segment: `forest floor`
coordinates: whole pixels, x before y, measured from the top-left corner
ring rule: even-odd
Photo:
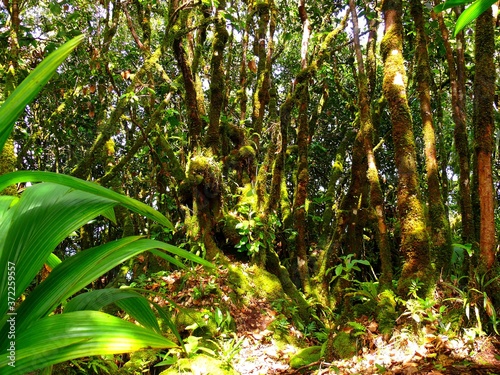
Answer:
[[[231,348],[224,350],[224,345],[219,345],[219,356],[224,357],[236,374],[247,375],[284,374],[313,374],[317,375],[334,374],[399,374],[403,375],[424,374],[430,375],[447,374],[463,374],[500,375],[500,337],[495,336],[463,335],[459,337],[450,337],[433,331],[425,335],[411,334],[403,326],[397,327],[391,337],[380,335],[375,320],[362,316],[355,321],[365,327],[356,338],[357,354],[349,358],[336,360],[332,362],[315,361],[299,368],[290,368],[290,359],[302,348],[319,344],[311,335],[307,337],[297,329],[287,312],[288,307],[280,306],[282,300],[272,301],[266,293],[250,292],[240,289],[225,267],[219,267],[216,273],[205,271],[199,266],[194,272],[186,273],[179,271],[174,272],[164,279],[174,301],[185,308],[206,312],[207,321],[216,307],[230,313],[232,324],[224,327],[224,319],[219,318],[215,335],[219,335],[218,342],[231,342]],[[258,278],[246,264],[240,264],[246,275],[250,274],[250,279]],[[250,287],[259,289],[261,286],[250,281]],[[343,330],[349,332],[349,328],[338,327]],[[223,338],[232,337],[229,341]]]

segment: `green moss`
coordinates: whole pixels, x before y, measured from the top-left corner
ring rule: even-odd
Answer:
[[[238,151],[240,159],[241,158],[255,158],[256,154],[256,153],[255,149],[251,146],[249,145],[245,145],[247,146],[242,146]]]
[[[229,281],[235,291],[239,296],[244,298],[253,297],[264,298],[270,301],[281,299],[286,297],[278,278],[272,274],[254,265],[254,266],[244,269],[233,265],[229,265]]]
[[[130,354],[130,360],[124,364],[123,368],[120,369],[120,373],[127,374],[141,373],[148,368],[153,364],[157,362],[160,355],[160,350],[148,349],[150,350],[142,350],[136,351]]]
[[[16,156],[14,150],[14,142],[10,137],[6,142],[4,146],[3,150],[0,151],[0,175],[11,172],[15,170],[16,162]],[[17,190],[15,185],[11,185],[13,186],[8,187],[1,192],[2,195],[17,195]]]
[[[394,292],[388,289],[380,293],[378,302],[377,307],[378,314],[377,315],[377,319],[379,326],[379,331],[383,334],[390,334],[394,328],[397,317],[396,308],[396,301]]]
[[[332,344],[335,355],[340,358],[349,358],[353,357],[356,353],[356,346],[354,341],[348,333],[341,331],[333,338],[333,342]]]
[[[160,375],[196,374],[213,375],[237,375],[238,373],[234,370],[229,368],[220,360],[204,355],[198,355],[191,358],[185,358],[181,359],[173,366],[171,368],[160,373]]]
[[[313,346],[311,347],[305,348],[299,351],[293,356],[291,357],[290,362],[290,366],[293,370],[310,364],[318,361],[321,357],[322,346]]]
[[[183,332],[187,330],[191,330],[195,336],[203,336],[212,337],[216,336],[218,332],[217,327],[213,319],[208,319],[208,312],[204,311],[198,311],[194,309],[187,308],[183,308],[175,317],[174,322],[178,331]]]

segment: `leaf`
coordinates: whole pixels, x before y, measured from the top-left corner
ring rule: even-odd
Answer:
[[[8,355],[1,355],[0,360],[0,374],[7,375],[23,374],[58,363],[72,359],[96,355],[104,355],[133,352],[143,348],[172,348],[178,345],[156,333],[102,312],[90,311],[77,311],[72,313],[49,316],[40,320],[24,331],[20,331],[15,340],[15,367],[8,366],[9,360]]]
[[[51,253],[47,259],[45,263],[52,269],[53,269],[62,262],[60,258],[58,257],[53,253]]]
[[[196,256],[176,247],[156,240],[143,239],[137,236],[125,238],[83,251],[67,259],[54,269],[45,280],[34,289],[20,306],[17,311],[16,328],[20,330],[27,328],[35,321],[51,313],[59,303],[70,297],[99,277],[123,262],[138,254],[151,249],[157,248],[172,252],[176,251],[181,256],[186,252],[193,260]],[[209,263],[199,258],[204,263]],[[146,322],[144,318],[141,323]]]
[[[457,22],[455,26],[454,35],[455,36],[466,26],[478,17],[487,10],[494,4],[495,4],[497,0],[477,0],[463,12],[457,20]]]
[[[44,59],[14,91],[7,99],[0,108],[0,149],[1,151],[13,128],[15,122],[24,110],[27,105],[31,102],[49,80],[58,67],[67,57],[84,39],[84,35],[80,35],[64,44]]]
[[[16,284],[15,299],[21,295],[39,271],[57,245],[71,233],[110,207],[114,206],[116,202],[103,197],[51,183],[44,183],[28,188],[22,195],[18,203],[9,209],[0,225],[0,266],[4,267],[9,262],[14,263],[16,268]],[[6,286],[7,278],[0,278],[0,311],[4,314],[7,308]]]
[[[132,290],[127,289],[107,288],[108,289],[95,290],[78,295],[70,300],[64,309],[64,313],[85,310],[100,310],[106,306],[114,303],[142,325],[146,328],[161,333],[159,325],[155,315],[151,309],[149,301],[142,295]]]
[[[141,214],[173,230],[173,226],[169,220],[163,215],[149,206],[143,203],[105,188],[92,182],[84,181],[74,177],[51,172],[37,171],[17,171],[0,176],[0,191],[6,187],[17,183],[26,182],[50,182],[55,183],[97,195],[101,197],[111,199],[134,212]]]
[[[470,3],[475,0],[447,0],[440,4],[439,4],[435,7],[434,8],[434,12],[439,13],[445,10],[452,8]]]

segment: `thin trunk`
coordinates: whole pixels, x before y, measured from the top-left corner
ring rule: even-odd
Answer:
[[[493,110],[495,91],[495,67],[494,62],[495,44],[492,13],[490,9],[482,14],[476,21],[475,56],[475,63],[476,69],[474,83],[474,121],[475,155],[477,163],[477,178],[480,213],[480,264],[488,270],[492,268],[495,262],[496,245],[494,209],[494,196],[492,172],[492,159],[494,140],[494,114]]]
[[[256,85],[253,96],[253,106],[252,117],[253,135],[252,139],[258,146],[260,137],[262,132],[265,109],[269,101],[269,91],[270,87],[269,82],[269,66],[267,66],[266,37],[270,16],[270,6],[268,1],[256,3],[256,13],[258,16],[258,25],[256,39],[255,44],[256,42],[258,60],[257,69],[257,78]]]
[[[451,235],[449,223],[443,203],[439,179],[439,169],[437,160],[437,156],[435,134],[431,103],[431,73],[428,55],[422,4],[420,0],[410,0],[411,12],[416,28],[416,58],[417,62],[416,73],[417,90],[420,101],[420,111],[422,122],[426,165],[428,192],[428,205],[429,227],[432,245],[433,257],[437,269],[448,271],[451,259],[452,252],[451,245]]]
[[[374,212],[376,219],[375,231],[377,243],[380,253],[381,267],[382,271],[380,282],[382,288],[390,287],[392,282],[392,273],[391,250],[384,210],[384,201],[379,179],[373,147],[374,130],[371,115],[369,91],[369,82],[365,70],[359,35],[358,19],[354,0],[349,0],[349,4],[352,16],[352,20],[354,28],[354,45],[357,63],[358,77],[360,129],[359,133],[362,139],[364,151],[366,155],[367,169],[366,175],[370,188],[370,205]]]
[[[417,278],[424,283],[423,293],[426,292],[432,278],[432,273],[430,265],[429,240],[422,201],[420,196],[416,156],[416,150],[412,120],[406,93],[406,84],[407,80],[402,52],[403,40],[402,9],[402,0],[384,0],[382,7],[385,23],[385,30],[383,39],[381,43],[381,52],[384,63],[383,91],[389,107],[395,153],[395,163],[398,173],[397,207],[401,229],[401,241],[400,250],[406,259],[399,282],[398,289],[400,294],[406,296],[410,281]]]
[[[226,29],[225,20],[218,14],[218,18],[215,24],[215,31],[212,46],[213,53],[211,63],[210,101],[209,122],[206,138],[206,146],[211,148],[214,155],[219,155],[221,143],[220,140],[221,136],[220,127],[220,117],[223,107],[223,103],[225,96],[224,51],[228,38],[228,33]],[[224,10],[226,2],[223,0],[219,2],[218,11],[219,12]]]
[[[309,180],[308,161],[309,131],[308,111],[309,99],[309,87],[310,71],[307,64],[307,54],[310,32],[311,32],[310,25],[305,7],[305,0],[299,0],[299,13],[303,28],[303,33],[301,53],[301,66],[302,70],[297,79],[296,90],[298,101],[299,112],[297,122],[298,167],[297,170],[297,182],[294,200],[293,208],[295,227],[297,231],[296,244],[296,253],[298,270],[303,289],[306,293],[310,293],[311,289],[308,266],[306,224],[307,220],[307,215],[305,206],[307,197],[307,192]]]
[[[197,92],[194,79],[183,45],[182,39],[178,38],[174,38],[173,47],[174,54],[183,77],[185,90],[186,91],[185,98],[189,120],[189,142],[191,150],[195,150],[199,144],[203,125],[198,108],[198,103]]]
[[[453,51],[449,39],[449,33],[444,21],[442,13],[437,15],[439,25],[445,48],[450,78],[452,109],[452,117],[455,124],[454,134],[455,146],[458,156],[460,173],[459,177],[460,205],[460,210],[462,218],[462,242],[465,244],[472,244],[476,242],[474,227],[475,220],[472,202],[471,183],[470,176],[471,172],[469,143],[467,132],[467,126],[465,94],[465,79],[466,75],[464,49],[465,45],[465,41],[463,32],[458,33],[456,40],[456,51]]]

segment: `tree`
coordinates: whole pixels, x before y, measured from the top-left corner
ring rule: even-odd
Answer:
[[[432,278],[432,272],[430,267],[429,238],[419,187],[412,119],[408,104],[406,90],[406,75],[402,47],[402,34],[403,30],[402,19],[402,0],[385,0],[382,7],[385,24],[384,38],[381,43],[381,52],[384,63],[384,72],[383,91],[389,106],[392,125],[392,133],[395,151],[395,163],[398,173],[398,200],[397,204],[401,230],[401,242],[400,251],[406,256],[398,287],[401,294],[405,296],[410,280],[417,278],[426,283],[429,288]]]

